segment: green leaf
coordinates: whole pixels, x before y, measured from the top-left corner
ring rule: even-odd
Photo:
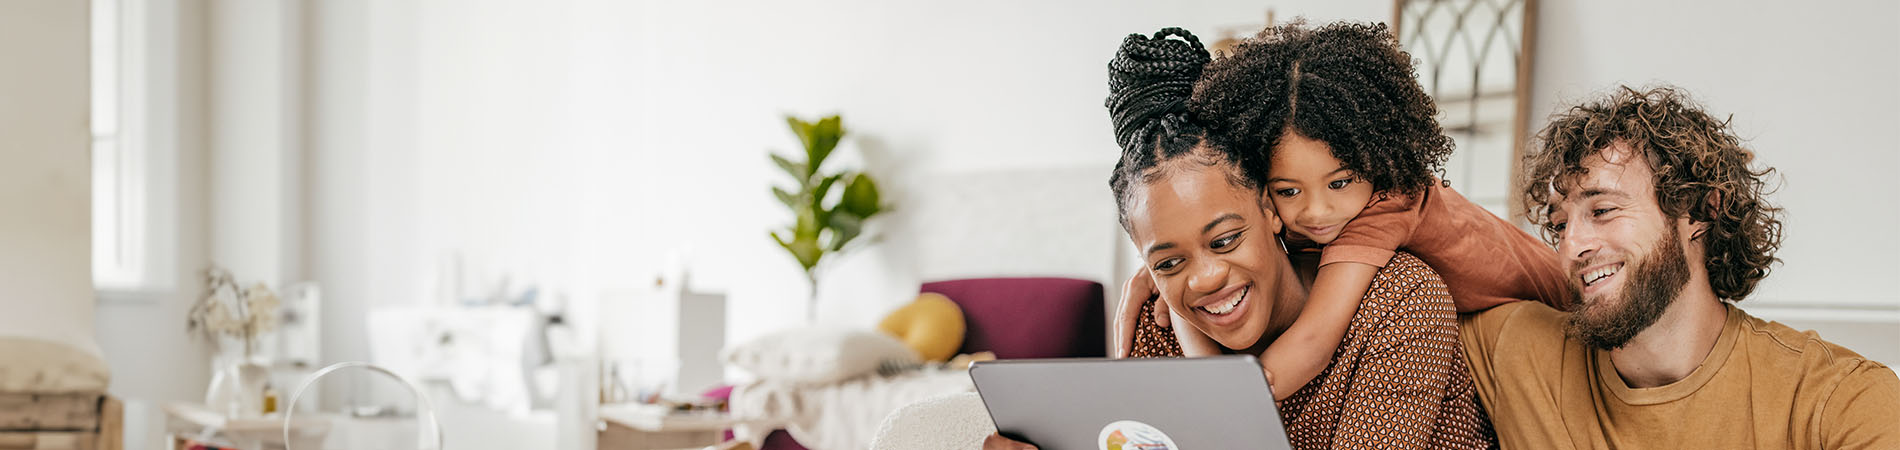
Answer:
[[[843,198],[838,208],[846,210],[857,216],[868,219],[881,211],[880,200],[880,195],[874,181],[868,175],[859,173],[846,185]]]
[[[812,192],[811,207],[824,210],[823,205],[828,195],[830,190],[836,182],[842,178],[847,174],[834,174],[823,179]]]
[[[813,146],[812,132],[813,124],[801,120],[794,116],[786,116],[787,124],[799,139],[803,148],[807,149],[808,163],[810,154],[809,149]],[[816,167],[816,163],[811,166]]]
[[[809,209],[804,209],[797,212],[796,221],[792,231],[794,240],[816,240],[823,228],[822,223],[818,221],[815,212]]]
[[[835,207],[827,208],[825,204],[829,192],[838,180],[842,178],[844,174],[836,174],[821,180],[817,187],[812,190],[807,205],[812,210],[817,224],[828,224]]]
[[[844,136],[845,132],[842,126],[840,116],[835,115],[821,119],[809,129],[810,140],[805,142],[807,146],[808,164],[815,169],[821,167],[823,163],[833,151]]]
[[[793,162],[777,154],[769,154],[774,163],[788,174],[800,184],[801,188],[807,185],[811,176],[807,166],[804,164]]]
[[[860,235],[864,218],[846,210],[840,210],[831,215],[828,224],[833,231],[830,242],[826,247],[833,252],[839,251],[848,243]]]
[[[775,231],[772,235],[775,240],[793,256],[803,269],[809,272],[817,263],[823,254],[823,250],[819,248],[815,240],[795,240],[788,242],[782,239]]]
[[[781,188],[774,186],[772,190],[776,197],[785,205],[789,208],[794,210],[798,209],[801,203],[798,199],[796,195],[790,193]]]

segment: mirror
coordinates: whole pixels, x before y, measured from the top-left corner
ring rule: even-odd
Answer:
[[[1514,182],[1516,169],[1528,139],[1528,115],[1536,0],[1396,0],[1394,30],[1401,44],[1414,60],[1421,85],[1437,104],[1439,124],[1458,146],[1445,167],[1444,177],[1461,195],[1501,216],[1523,224]]]

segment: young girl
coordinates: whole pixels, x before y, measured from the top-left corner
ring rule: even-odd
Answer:
[[[1286,226],[1288,246],[1294,252],[1317,252],[1318,268],[1309,303],[1293,326],[1267,349],[1262,359],[1277,398],[1283,399],[1311,381],[1326,367],[1378,271],[1401,249],[1417,256],[1443,276],[1459,312],[1470,312],[1521,299],[1538,300],[1567,310],[1573,296],[1556,253],[1538,240],[1469,201],[1433,177],[1453,148],[1434,119],[1435,106],[1418,84],[1409,57],[1383,25],[1337,23],[1309,29],[1298,23],[1270,29],[1238,46],[1234,54],[1211,63],[1197,85],[1193,106],[1210,124],[1207,140],[1228,151],[1260,153],[1241,160],[1249,172],[1263,174],[1265,195]],[[1175,327],[1187,355],[1215,352],[1189,327]],[[1126,305],[1128,298],[1145,298],[1152,289],[1137,276],[1124,294],[1123,316],[1139,315],[1139,306]],[[1179,316],[1211,313],[1204,309],[1168,310]]]

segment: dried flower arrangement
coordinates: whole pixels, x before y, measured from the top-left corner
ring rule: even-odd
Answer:
[[[205,270],[206,294],[193,304],[188,314],[187,326],[190,331],[200,333],[207,339],[215,343],[221,342],[223,337],[235,338],[242,343],[242,357],[247,360],[251,358],[259,337],[278,326],[280,301],[277,295],[264,283],[256,283],[243,289],[228,270],[215,266]]]

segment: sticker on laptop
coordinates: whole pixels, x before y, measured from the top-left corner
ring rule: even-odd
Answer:
[[[1097,440],[1101,443],[1100,450],[1174,450],[1179,449],[1168,436],[1153,426],[1140,422],[1128,420],[1121,420],[1109,424],[1102,429]]]

